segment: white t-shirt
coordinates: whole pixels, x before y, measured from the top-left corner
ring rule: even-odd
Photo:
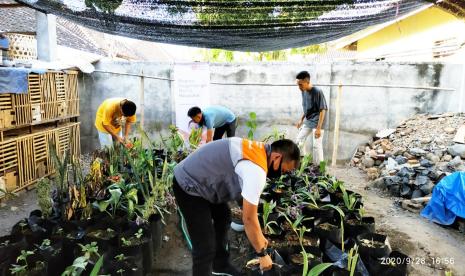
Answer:
[[[249,202],[255,205],[258,205],[260,196],[265,186],[266,182],[266,174],[264,170],[259,166],[249,160],[242,160],[237,163],[235,169],[235,173],[241,178],[242,182],[242,191],[241,196]]]

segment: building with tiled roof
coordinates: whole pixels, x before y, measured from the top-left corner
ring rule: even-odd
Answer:
[[[173,57],[155,43],[143,41],[136,41],[138,47],[134,47],[134,42],[126,42],[123,38],[98,32],[87,28],[61,17],[57,16],[56,23],[57,45],[97,55],[103,57],[107,57],[120,59],[139,60],[173,61]],[[36,35],[36,11],[12,0],[0,0],[0,33],[18,33],[23,34]]]

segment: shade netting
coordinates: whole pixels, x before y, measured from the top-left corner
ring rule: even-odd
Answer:
[[[37,10],[47,13],[52,13],[67,18],[87,27],[100,31],[134,38],[158,42],[200,47],[247,51],[261,51],[300,47],[330,41],[353,33],[370,26],[386,22],[435,3],[435,1],[411,0],[357,0],[353,1],[343,0],[231,0],[214,0],[210,1],[200,0],[18,0]],[[459,2],[458,7],[463,7],[463,1],[454,0],[450,2]]]

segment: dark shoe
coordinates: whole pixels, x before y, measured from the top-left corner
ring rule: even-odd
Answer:
[[[238,270],[232,265],[228,263],[226,266],[218,267],[213,267],[213,270],[212,275],[227,276],[240,276],[242,275],[240,271]]]

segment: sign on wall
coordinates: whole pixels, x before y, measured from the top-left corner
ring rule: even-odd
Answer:
[[[175,114],[176,126],[181,130],[185,132],[189,132],[188,124],[191,119],[187,115],[188,109],[194,106],[199,106],[200,108],[204,108],[208,106],[210,101],[210,71],[209,64],[203,63],[196,63],[194,64],[175,64],[173,72],[174,80],[173,85],[173,89],[175,105]]]

